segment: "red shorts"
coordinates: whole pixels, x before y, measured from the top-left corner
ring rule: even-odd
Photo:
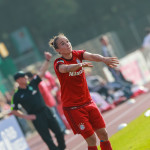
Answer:
[[[95,130],[102,128],[105,128],[105,123],[103,118],[100,112],[95,103],[91,101],[91,102],[88,103],[82,106],[62,108],[64,109],[64,113],[66,117],[66,118],[70,125],[75,135],[76,134],[81,134],[85,139],[89,137],[93,134]]]

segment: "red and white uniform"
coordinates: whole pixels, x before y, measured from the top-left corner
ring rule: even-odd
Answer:
[[[73,64],[77,64],[82,62],[83,58],[83,52],[84,54],[85,50],[79,50],[77,51],[73,50],[72,54],[72,59],[68,60],[67,60],[63,58],[62,57],[55,60],[54,64],[54,68],[57,76],[60,82],[61,86],[61,98],[63,105],[63,107],[70,107],[83,105],[88,102],[91,101],[91,97],[88,88],[84,71],[82,68],[79,69],[75,72],[64,73],[60,73],[58,70],[58,66],[61,64],[68,64],[66,65]]]
[[[75,135],[76,134],[81,134],[85,139],[92,135],[94,131],[101,128],[105,128],[105,123],[96,105],[93,101],[90,95],[87,84],[85,74],[83,68],[79,68],[78,70],[74,72],[64,73],[60,73],[58,67],[62,64],[68,64],[66,65],[81,63],[83,59],[83,54],[86,50],[79,50],[77,51],[73,50],[72,53],[72,59],[68,60],[63,58],[63,57],[56,59],[54,63],[54,69],[58,78],[60,82],[61,88],[61,98],[64,111],[64,113]]]

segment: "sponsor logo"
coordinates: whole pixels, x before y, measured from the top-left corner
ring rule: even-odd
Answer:
[[[76,59],[77,64],[78,63],[80,63],[82,62],[78,59]]]
[[[83,73],[83,69],[77,72],[69,72],[69,76],[77,76]]]

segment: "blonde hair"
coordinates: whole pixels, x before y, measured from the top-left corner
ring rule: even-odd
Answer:
[[[53,48],[53,49],[57,49],[58,48],[57,44],[57,40],[61,37],[67,37],[62,33],[57,34],[59,35],[52,37],[54,38],[50,39],[49,44],[49,46]]]

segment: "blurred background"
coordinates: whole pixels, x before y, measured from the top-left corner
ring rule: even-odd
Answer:
[[[66,0],[0,0],[0,113],[10,108],[10,101],[16,86],[14,82],[13,76],[15,72],[21,70],[36,73],[44,59],[44,51],[50,51],[53,55],[52,61],[49,70],[52,74],[54,76],[53,62],[58,55],[56,53],[53,49],[49,47],[48,43],[51,38],[59,33],[64,33],[72,43],[73,49],[84,49],[90,52],[101,54],[103,46],[99,39],[103,36],[107,36],[108,40],[114,55],[118,57],[120,61],[120,70],[126,79],[137,85],[144,85],[150,81],[150,43],[148,47],[143,47],[143,42],[146,35],[145,28],[150,26],[150,1],[148,0],[140,1],[142,0]],[[91,74],[100,76],[108,82],[112,82],[114,80],[107,67],[103,64],[93,63],[94,67]],[[29,123],[30,131],[33,131],[34,129],[31,123]],[[26,135],[29,129],[24,129],[23,133]],[[19,126],[24,126],[25,122],[19,121],[23,124]],[[0,119],[3,119],[5,115],[1,115]],[[9,104],[9,107],[5,104]]]
[[[83,48],[89,51],[93,50],[100,53],[100,44],[97,39],[97,41],[92,42],[93,39],[95,39],[103,34],[108,34],[109,38],[116,50],[118,57],[121,58],[130,53],[134,51],[141,46],[142,41],[145,34],[144,28],[150,25],[150,18],[149,1],[147,0],[143,1],[139,0],[116,0],[112,1],[98,0],[89,1],[91,0],[54,0],[56,1],[50,0],[34,0],[30,1],[22,0],[21,1],[17,0],[0,0],[0,57],[0,89],[3,93],[7,90],[11,90],[13,83],[12,74],[17,70],[21,70],[30,65],[39,62],[43,60],[43,52],[49,50],[55,57],[55,53],[48,45],[48,40],[58,33],[63,32],[70,40],[74,48],[78,48],[80,45],[80,50],[86,42],[86,46]],[[50,71],[53,72],[53,67]]]

